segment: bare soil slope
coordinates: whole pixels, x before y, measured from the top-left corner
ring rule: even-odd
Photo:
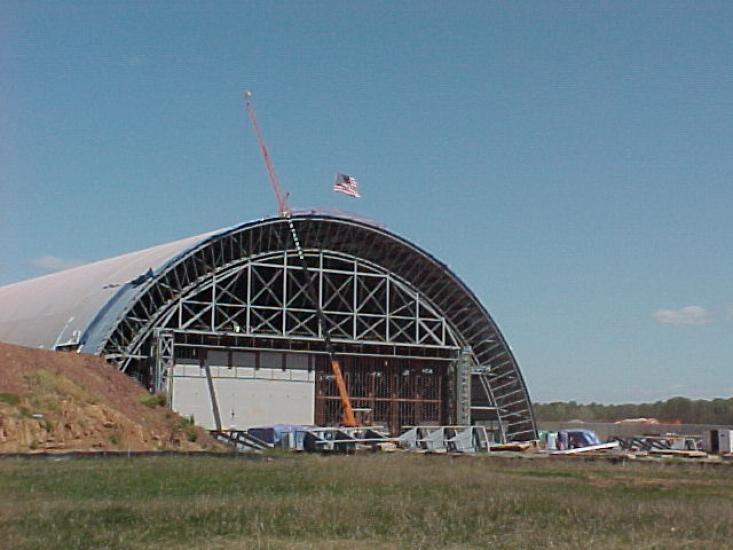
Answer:
[[[168,450],[198,451],[217,449],[221,447],[204,431],[194,426],[165,407],[164,399],[150,394],[132,378],[118,371],[96,356],[41,350],[0,343],[0,452],[119,450],[145,451]]]

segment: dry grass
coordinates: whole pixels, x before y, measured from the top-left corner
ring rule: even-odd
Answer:
[[[412,455],[378,455],[351,457],[322,457],[312,455],[279,457],[266,462],[220,458],[158,458],[130,460],[45,462],[0,461],[0,544],[12,548],[187,548],[194,547],[221,548],[480,548],[490,546],[509,548],[547,547],[552,548],[673,548],[726,546],[733,535],[733,466],[619,465],[592,463]]]

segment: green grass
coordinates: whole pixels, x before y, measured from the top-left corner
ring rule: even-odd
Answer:
[[[44,462],[15,460],[0,462],[0,547],[17,548],[323,548],[532,548],[657,548],[724,547],[733,535],[733,466],[708,467],[683,465],[586,463],[573,461],[525,460],[397,454],[354,456],[283,455],[269,460],[240,460],[228,458],[157,458]]]
[[[177,427],[184,432],[185,437],[189,442],[193,442],[197,441],[198,437],[198,433],[195,427],[194,419],[191,415],[190,417],[182,417],[178,420]]]
[[[17,394],[11,393],[0,392],[0,403],[5,403],[12,406],[17,406],[20,402],[20,398]]]
[[[157,407],[165,407],[167,403],[167,399],[165,394],[159,393],[154,393],[143,396],[140,400],[143,405],[149,408],[153,409]]]

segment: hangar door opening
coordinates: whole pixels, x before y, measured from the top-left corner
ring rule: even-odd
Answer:
[[[451,416],[448,408],[449,382],[449,363],[439,360],[389,357],[353,356],[339,357],[352,405],[356,409],[365,412],[363,419],[373,425],[385,427],[392,435],[399,434],[404,426],[447,424]],[[341,417],[341,406],[335,379],[327,356],[317,356],[315,383],[316,387],[315,418],[317,424],[323,426],[337,426]]]
[[[198,425],[213,430],[217,428],[216,410],[223,430],[242,430],[257,426],[280,424],[335,426],[340,423],[342,412],[340,399],[328,356],[322,353],[307,353],[178,346],[167,379],[167,389],[172,409],[185,417],[192,417]],[[452,362],[442,358],[340,355],[340,361],[353,407],[364,412],[362,420],[371,425],[385,427],[391,434],[398,434],[405,426],[446,424],[452,420]],[[207,369],[212,377],[210,388]]]

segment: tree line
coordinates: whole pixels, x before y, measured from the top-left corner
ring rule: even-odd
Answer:
[[[604,405],[599,403],[581,404],[574,401],[564,402],[534,403],[534,410],[537,421],[567,421],[576,419],[588,422],[611,422],[631,418],[654,418],[662,422],[680,422],[686,424],[733,424],[733,398],[724,399],[720,398],[711,400],[694,400],[682,397],[676,397],[663,401],[651,403]]]

